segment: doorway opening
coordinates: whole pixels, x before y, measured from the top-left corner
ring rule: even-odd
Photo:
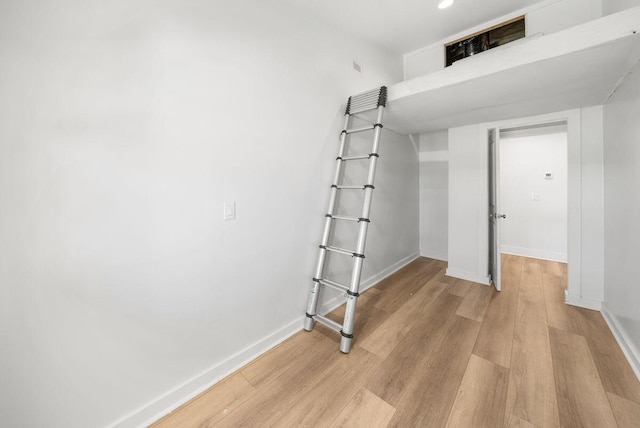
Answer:
[[[549,261],[560,270],[567,272],[568,250],[568,133],[566,121],[535,125],[489,129],[489,271],[492,282],[499,292],[504,285],[502,279],[502,262],[505,257],[524,257],[535,263],[535,259]]]

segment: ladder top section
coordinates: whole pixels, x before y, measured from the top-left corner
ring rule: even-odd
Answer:
[[[381,106],[385,107],[387,99],[387,86],[383,86],[378,88],[349,97],[344,114],[353,114],[376,109]]]

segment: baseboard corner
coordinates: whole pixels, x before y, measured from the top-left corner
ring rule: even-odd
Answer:
[[[576,296],[565,292],[565,303],[570,305],[592,310],[600,311],[602,307],[602,303],[601,301],[584,298],[580,296]]]
[[[632,344],[624,330],[615,317],[608,309],[605,303],[602,303],[601,308],[601,312],[609,328],[628,361],[638,380],[640,380],[640,353],[636,347]]]
[[[491,285],[491,277],[487,276],[480,275],[476,273],[470,272],[449,267],[446,270],[445,275],[448,276],[473,282],[478,283],[485,285]]]

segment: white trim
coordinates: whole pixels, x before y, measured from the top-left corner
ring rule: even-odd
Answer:
[[[445,253],[434,253],[427,251],[420,250],[420,256],[442,261],[446,262],[448,261],[447,257],[449,256]]]
[[[374,286],[381,281],[410,263],[421,256],[419,252],[416,252],[395,263],[389,267],[361,282],[360,287],[360,291],[361,293]],[[344,295],[340,295],[323,303],[318,310],[320,314],[327,314],[346,302]]]
[[[567,261],[567,253],[543,250],[528,248],[513,246],[505,245],[501,245],[501,253],[503,253],[532,258],[555,261],[566,263]]]
[[[463,271],[463,270],[447,268],[446,273],[447,276],[453,277],[474,282],[479,283],[485,285],[491,285],[491,280],[489,276],[484,276],[471,272]]]
[[[581,127],[581,108],[533,116],[480,124],[480,132],[486,133],[487,129],[494,127],[505,129],[561,122],[565,120],[567,124],[568,176],[567,201],[568,211],[568,230],[567,249],[568,271],[568,284],[567,288],[577,306],[583,306],[580,302],[584,300],[586,305],[593,301],[586,302],[586,300],[576,296],[581,296],[582,240],[582,194]],[[488,201],[483,215],[488,209]],[[488,237],[488,225],[485,231]]]
[[[181,384],[163,395],[125,416],[108,426],[113,428],[146,427],[203,392],[224,378],[236,371],[296,333],[303,329],[303,314],[299,318],[263,339],[260,340],[222,362],[213,366],[202,373]]]
[[[613,335],[623,352],[638,379],[640,380],[640,351],[634,346],[632,341],[628,337],[623,327],[619,323],[616,318],[608,309],[606,305],[603,302],[601,312]]]
[[[602,307],[602,302],[600,301],[584,298],[583,297],[570,294],[565,289],[565,303],[570,305],[579,307],[593,310],[600,311]]]
[[[265,338],[260,340],[222,362],[208,369],[147,404],[134,411],[108,426],[110,428],[123,428],[148,426],[195,397],[223,379],[303,329],[304,316],[297,319]],[[383,279],[405,266],[420,256],[419,251],[406,257],[361,283],[363,291],[375,285]],[[344,299],[339,297],[322,305],[323,310],[331,305],[335,303],[334,308],[344,303]]]

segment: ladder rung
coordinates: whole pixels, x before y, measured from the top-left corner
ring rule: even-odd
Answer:
[[[346,109],[345,114],[355,114],[377,109],[379,107],[383,107],[386,105],[387,97],[387,87],[381,87],[360,94],[349,97]]]
[[[331,215],[331,218],[334,219],[340,220],[353,221],[358,222],[362,220],[359,218],[345,216],[335,215]]]
[[[339,333],[342,331],[342,325],[330,319],[320,315],[317,314],[313,316],[313,320],[317,321],[331,329]]]
[[[351,134],[370,130],[375,129],[375,126],[374,125],[370,125],[365,127],[360,128],[348,129],[344,130],[343,132],[347,134]]]
[[[337,185],[336,187],[337,189],[354,190],[361,190],[365,189],[365,185],[353,186]]]
[[[325,246],[321,245],[320,248],[323,248],[329,251],[338,253],[351,256],[364,258],[364,255],[356,253],[355,251],[350,250],[337,247],[329,246]]]
[[[356,156],[342,157],[340,159],[344,161],[356,160],[369,159],[371,155],[364,155],[360,156]]]
[[[319,279],[318,282],[323,285],[345,292],[349,291],[349,287],[339,283],[325,279]]]
[[[356,114],[363,113],[368,111],[375,110],[379,107],[376,106],[374,107],[369,107],[355,110],[351,110],[350,113],[351,115]]]

